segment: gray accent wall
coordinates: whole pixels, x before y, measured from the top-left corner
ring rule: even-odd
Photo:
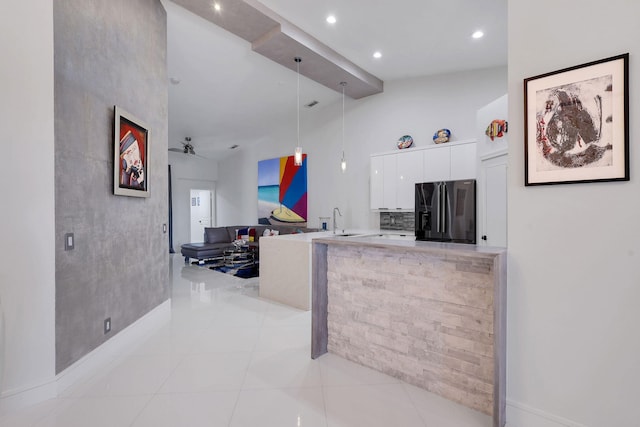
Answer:
[[[159,0],[112,0],[106,1],[54,0],[55,134],[55,185],[56,373],[60,372],[137,320],[169,298],[168,269],[168,235],[163,232],[163,224],[167,223],[167,162],[168,100],[166,58],[166,13]],[[148,168],[149,199],[113,195],[113,136],[114,104],[119,106],[150,126]],[[64,239],[65,233],[75,233],[75,249],[65,252]],[[112,329],[107,335],[102,332],[106,317],[111,317]]]

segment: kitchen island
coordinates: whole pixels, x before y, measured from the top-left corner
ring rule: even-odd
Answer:
[[[298,233],[274,236],[265,236],[260,238],[260,260],[259,293],[260,297],[291,306],[305,311],[311,310],[311,243],[313,239],[333,237],[335,233],[331,231],[318,231],[320,232]],[[382,238],[400,238],[404,236],[413,239],[413,233],[407,236],[408,232],[383,230],[348,230],[348,235],[376,235]]]
[[[505,425],[505,375],[506,251],[502,248],[492,248],[470,245],[427,242],[370,236],[316,238],[312,242],[312,358],[329,352],[385,373],[492,416],[496,427]]]
[[[311,242],[313,238],[325,237],[330,236],[330,232],[312,232],[308,233],[297,233],[285,235],[260,237],[260,259],[259,292],[260,297],[288,305],[292,307],[307,311],[311,309]]]

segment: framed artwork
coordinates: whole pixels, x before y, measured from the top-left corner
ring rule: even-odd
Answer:
[[[628,82],[628,53],[617,56],[533,77],[524,79],[525,118],[525,186],[535,185],[608,181],[629,181]]]
[[[114,110],[114,194],[119,195],[139,197],[149,197],[148,179],[149,131],[149,127],[142,121],[115,105]]]
[[[303,161],[301,166],[294,166],[294,156],[284,157],[258,161],[258,223],[269,225],[293,225],[306,228],[307,222],[307,155],[303,153]]]

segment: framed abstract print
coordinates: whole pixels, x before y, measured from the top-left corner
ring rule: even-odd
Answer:
[[[550,184],[629,180],[628,89],[628,53],[613,57],[529,78],[524,80],[525,115],[525,186]]]

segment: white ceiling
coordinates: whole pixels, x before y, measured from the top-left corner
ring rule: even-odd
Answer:
[[[396,0],[392,2],[373,0],[260,0],[263,4],[368,72],[385,81],[505,65],[507,61],[507,0]],[[163,0],[168,16],[168,77],[180,79],[180,84],[169,84],[169,147],[178,147],[185,136],[190,136],[197,154],[214,159],[221,159],[233,153],[228,147],[237,143],[242,150],[267,139],[275,126],[288,122],[295,128],[296,106],[296,73],[252,51],[250,43],[168,1]],[[312,109],[301,108],[301,114],[308,114],[339,101],[341,94],[302,76],[300,82],[300,103],[318,100],[320,104]],[[472,39],[470,34],[481,29],[486,36],[478,40]],[[329,13],[336,15],[337,23],[331,26],[325,19]],[[382,58],[376,60],[371,56],[376,49],[382,52]]]

